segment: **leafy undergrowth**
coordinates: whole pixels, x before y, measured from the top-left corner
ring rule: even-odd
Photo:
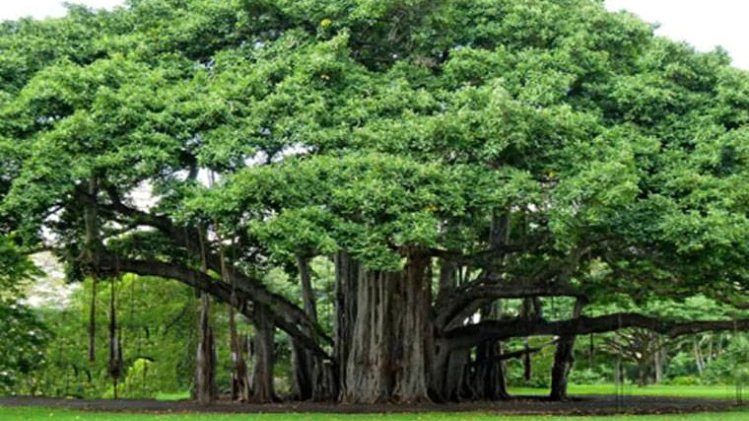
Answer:
[[[679,415],[580,417],[550,416],[546,417],[530,416],[499,416],[483,413],[468,413],[452,414],[440,413],[418,414],[383,414],[379,415],[365,414],[350,415],[330,414],[236,414],[232,415],[210,414],[121,414],[81,412],[38,408],[0,408],[0,421],[39,421],[44,420],[67,421],[221,421],[359,421],[374,419],[384,421],[533,421],[541,419],[545,421],[734,421],[746,421],[749,416],[749,412],[710,413]]]

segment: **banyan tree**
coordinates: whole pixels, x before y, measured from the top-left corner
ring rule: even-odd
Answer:
[[[65,19],[6,21],[0,28],[0,233],[11,233],[26,251],[52,250],[67,266],[70,279],[111,279],[126,273],[182,282],[203,293],[203,312],[210,312],[210,300],[230,306],[254,325],[252,361],[234,364],[237,399],[268,402],[278,398],[273,388],[274,336],[278,330],[291,338],[295,398],[359,403],[444,401],[507,398],[503,360],[527,357],[534,349],[509,352],[502,343],[515,338],[549,337],[556,348],[550,397],[563,400],[577,336],[637,327],[672,337],[710,330],[747,329],[749,320],[679,321],[632,313],[586,316],[586,306],[618,293],[639,301],[704,295],[739,308],[747,306],[749,232],[749,74],[730,66],[730,58],[721,50],[706,53],[654,35],[653,27],[626,13],[610,13],[596,0],[133,0],[110,12],[73,7]],[[329,259],[335,267],[334,330],[326,330],[318,315],[310,272],[312,259]],[[197,396],[204,403],[214,399],[210,329],[225,329],[203,318]],[[287,297],[268,287],[265,274],[281,267],[301,283],[302,297]],[[555,297],[566,310],[564,319],[548,319],[545,304]],[[520,316],[508,318],[501,307],[510,300],[523,303]],[[239,355],[243,346],[233,326],[232,351]]]

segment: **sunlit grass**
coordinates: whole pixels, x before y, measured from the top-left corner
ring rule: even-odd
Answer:
[[[182,392],[180,393],[160,393],[156,396],[156,400],[161,401],[174,401],[187,400],[191,397],[189,392]]]
[[[641,388],[634,385],[626,385],[623,389],[624,396],[652,396],[717,399],[736,399],[736,389],[734,385],[691,386],[653,385]],[[616,387],[612,384],[601,384],[599,385],[569,385],[569,393],[573,395],[616,395]],[[543,389],[521,388],[511,388],[510,392],[515,395],[544,395],[548,394],[548,390]],[[749,396],[745,396],[746,400]]]

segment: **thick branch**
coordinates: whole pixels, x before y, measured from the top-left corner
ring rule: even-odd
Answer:
[[[571,275],[577,267],[582,256],[589,251],[589,246],[581,244],[576,247],[560,260],[553,260],[539,267],[535,272],[524,277],[524,281],[508,282],[504,279],[498,278],[490,271],[475,281],[453,291],[449,294],[443,294],[435,306],[439,311],[435,322],[436,326],[443,329],[458,321],[456,317],[465,314],[467,309],[477,308],[477,303],[489,300],[525,298],[552,296],[568,296],[586,299],[585,295],[577,289],[571,287],[568,282]]]
[[[286,318],[287,323],[303,325],[313,332],[322,340],[328,344],[332,344],[332,339],[324,333],[323,329],[302,310],[282,296],[271,292],[258,280],[232,270],[230,276],[237,287],[249,295],[251,300],[267,305],[274,313],[282,315]],[[180,247],[184,247],[187,251],[197,256],[202,255],[199,246],[198,230],[190,230],[177,226],[167,217],[151,214],[125,205],[120,199],[117,191],[112,188],[106,188],[111,204],[101,206],[130,218],[139,224],[149,226],[156,229]],[[206,253],[206,263],[209,269],[221,274],[221,259],[213,253]]]
[[[524,283],[518,282],[509,284],[494,281],[482,282],[476,281],[466,287],[444,294],[434,306],[439,311],[435,322],[437,326],[446,326],[458,316],[462,314],[467,307],[477,307],[472,303],[482,303],[488,300],[530,298],[534,297],[557,296],[584,297],[580,291],[565,284],[544,282]]]
[[[604,333],[629,328],[641,328],[657,332],[666,336],[673,337],[710,331],[716,331],[749,330],[749,319],[745,319],[733,321],[709,321],[681,322],[669,321],[634,313],[621,313],[598,317],[581,317],[577,319],[553,322],[548,322],[543,320],[531,321],[519,319],[511,321],[487,321],[450,330],[444,335],[453,349],[467,348],[488,340],[504,340],[515,337],[542,336],[581,335],[593,333]]]
[[[137,275],[158,277],[175,280],[207,293],[217,299],[231,305],[231,285],[224,282],[217,282],[206,273],[181,266],[163,262],[128,259],[120,259],[110,255],[102,255],[99,269],[110,273],[121,272],[132,273]],[[273,312],[274,322],[277,326],[299,341],[322,358],[327,359],[332,359],[314,339],[304,334],[294,323],[290,323],[284,315]],[[255,301],[255,297],[241,289],[237,294],[238,305],[236,309],[249,318],[253,317],[251,309],[246,305],[248,301]]]

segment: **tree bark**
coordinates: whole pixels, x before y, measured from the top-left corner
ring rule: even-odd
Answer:
[[[345,395],[347,388],[347,369],[349,356],[354,334],[354,327],[356,323],[359,280],[361,275],[359,264],[345,251],[339,251],[334,258],[335,268],[336,295],[335,340],[335,357],[337,364],[333,368],[338,379],[339,395],[339,400],[348,399]]]
[[[702,376],[705,369],[705,364],[704,359],[701,352],[699,343],[698,339],[695,335],[693,338],[693,352],[697,369],[700,376]]]
[[[346,364],[345,391],[344,401],[348,403],[367,404],[386,402],[390,400],[392,388],[394,382],[391,349],[393,329],[391,325],[392,295],[398,281],[398,274],[360,270],[359,280],[356,290],[356,315]]]
[[[574,362],[573,352],[576,338],[576,334],[569,334],[560,336],[557,346],[552,369],[552,374],[550,400],[555,401],[559,401],[567,399],[568,381],[568,376]],[[581,316],[584,305],[584,300],[577,299],[573,313],[572,321],[578,321]]]
[[[297,400],[304,401],[312,399],[313,395],[313,364],[312,357],[309,352],[292,338],[291,341],[292,365],[293,374],[292,377],[292,399]]]
[[[458,402],[466,399],[470,399],[474,397],[475,393],[468,383],[468,373],[471,353],[470,349],[464,349],[462,350],[454,350],[449,352],[445,377],[444,396],[447,401]]]
[[[453,328],[444,333],[443,337],[448,340],[452,349],[457,349],[471,347],[489,339],[505,339],[528,336],[552,336],[579,335],[595,333],[605,333],[630,328],[638,328],[647,329],[673,338],[690,334],[710,331],[714,332],[738,330],[749,331],[749,319],[745,319],[733,321],[717,321],[677,322],[655,318],[635,313],[618,313],[597,317],[581,317],[577,319],[552,322],[542,320],[529,322],[521,319],[506,321],[489,321]]]
[[[236,312],[233,305],[229,305],[229,312],[230,345],[232,362],[232,385],[231,394],[232,400],[236,401],[247,402],[250,398],[250,389],[247,364],[244,358],[242,343],[237,331],[236,316]]]
[[[509,394],[507,390],[503,362],[500,358],[503,351],[503,345],[500,341],[494,340],[490,340],[478,345],[476,349],[476,357],[474,375],[474,382],[473,389],[476,395],[476,399],[491,401],[496,400],[505,400],[509,398]],[[502,305],[501,300],[486,306],[481,311],[482,315],[482,319],[498,319],[501,317]]]
[[[407,403],[429,401],[427,386],[432,348],[432,336],[428,318],[431,301],[431,289],[429,281],[430,258],[413,253],[408,259],[404,270],[400,272],[385,272],[360,270],[353,335],[346,365],[346,371],[344,401],[350,403],[374,403],[392,401]]]
[[[200,317],[199,328],[200,333],[197,354],[197,368],[195,390],[195,397],[200,405],[209,405],[215,401],[218,395],[215,367],[216,367],[216,354],[213,330],[210,323],[210,298],[208,294],[202,292],[201,297]]]
[[[395,401],[406,403],[428,402],[428,375],[430,371],[431,355],[433,347],[433,342],[429,312],[431,304],[431,259],[424,255],[417,254],[410,257],[398,283],[399,289],[396,296],[395,321],[397,331],[396,342],[396,386],[394,392]]]
[[[451,352],[448,342],[440,339],[435,339],[433,347],[433,355],[432,372],[430,376],[430,393],[439,401],[444,402],[457,399],[459,385],[462,381],[462,376],[467,360],[460,368],[460,375],[455,373],[451,376],[450,370]],[[439,262],[439,280],[438,287],[437,302],[444,302],[443,297],[452,293],[456,287],[456,273],[459,266],[450,260],[442,258]],[[445,326],[437,324],[437,320],[434,321],[434,328],[440,331],[444,330]]]
[[[292,350],[293,380],[292,395],[298,400],[330,401],[337,398],[336,376],[333,364],[326,364],[324,360],[315,355],[296,341],[292,339]],[[308,258],[298,257],[297,261],[300,277],[304,311],[312,322],[317,323],[316,301],[311,276]]]
[[[311,321],[315,323],[317,322],[317,317],[316,300],[312,283],[309,258],[299,257],[297,259],[300,276],[304,311]]]
[[[274,326],[268,310],[265,306],[257,303],[256,302],[254,312],[255,337],[254,344],[254,362],[252,380],[253,380],[251,401],[254,403],[270,403],[276,400],[273,381],[273,369],[274,361],[273,346]]]
[[[109,350],[108,373],[112,379],[114,400],[118,400],[118,385],[122,372],[123,366],[121,344],[117,321],[115,279],[110,279],[110,304],[109,311],[110,315],[109,326]]]
[[[658,384],[662,383],[663,379],[664,365],[664,349],[661,344],[660,337],[655,336],[656,346],[653,358],[654,363],[655,383]]]
[[[505,400],[509,398],[509,394],[507,390],[503,364],[500,358],[502,351],[502,344],[498,341],[491,341],[478,345],[476,352],[476,358],[473,389],[476,394],[475,399],[490,401],[501,400]]]
[[[88,348],[88,360],[90,366],[94,366],[96,361],[96,315],[97,293],[97,288],[98,280],[96,275],[92,275],[92,288],[90,304],[89,320],[88,333],[89,337]]]
[[[540,299],[536,297],[524,299],[522,307],[522,317],[529,321],[538,320],[543,319],[543,311]],[[524,381],[531,381],[533,372],[532,365],[532,354],[530,351],[530,342],[528,337],[524,337],[524,350],[526,351],[523,357],[524,377]]]

